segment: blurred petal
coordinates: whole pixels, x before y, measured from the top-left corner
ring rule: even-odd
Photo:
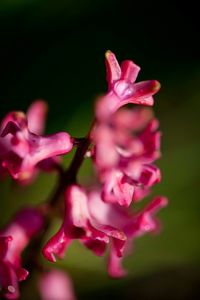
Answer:
[[[74,291],[71,280],[66,272],[59,270],[52,270],[44,273],[40,276],[38,285],[40,294],[42,300],[75,300],[76,298],[74,292]]]
[[[30,132],[34,133],[39,135],[44,133],[45,125],[46,121],[46,117],[48,110],[48,106],[46,102],[42,100],[36,100],[38,101],[34,101],[30,106],[27,112],[28,125]]]

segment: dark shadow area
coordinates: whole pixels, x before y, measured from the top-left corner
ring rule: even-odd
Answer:
[[[92,295],[89,293],[80,295],[79,300],[90,299],[95,299],[99,300],[108,299],[122,299],[131,300],[135,299],[140,300],[181,300],[198,299],[200,295],[200,271],[199,267],[195,266],[193,267],[189,266],[187,267],[183,266],[178,268],[171,268],[157,272],[138,278],[130,279],[123,284],[116,280],[112,288],[107,289],[103,289],[99,291]]]

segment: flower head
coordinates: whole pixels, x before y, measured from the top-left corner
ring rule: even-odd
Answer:
[[[105,96],[101,97],[97,103],[96,110],[96,115],[99,120],[108,119],[112,113],[113,113],[121,107],[129,103],[145,105],[152,106],[154,101],[152,96],[160,90],[160,85],[158,81],[154,80],[145,81],[137,83],[135,81],[140,70],[140,67],[130,60],[126,60],[122,62],[121,66],[119,65],[117,60],[115,56],[111,51],[107,51],[105,55],[106,61],[106,65],[108,88],[108,92]]]
[[[81,187],[75,185],[68,187],[65,197],[65,214],[62,226],[59,230],[47,243],[43,249],[44,256],[49,260],[55,262],[55,255],[62,258],[68,245],[72,240],[77,239],[94,253],[99,256],[104,254],[107,247],[110,243],[110,255],[108,269],[110,275],[115,277],[126,273],[119,271],[121,258],[125,253],[124,251],[133,240],[136,237],[145,233],[158,230],[158,223],[156,219],[154,219],[154,215],[160,208],[165,206],[168,201],[164,198],[160,197],[153,200],[144,210],[137,214],[130,213],[129,209],[125,209],[116,204],[105,203],[102,199],[100,191],[92,191],[88,193]]]
[[[122,205],[128,206],[134,199],[138,200],[139,190],[144,191],[146,193],[141,192],[139,196],[146,195],[147,191],[151,186],[160,181],[161,176],[158,168],[153,163],[160,155],[160,133],[158,130],[158,121],[152,117],[152,113],[144,108],[136,108],[134,109],[125,109],[119,110],[110,117],[109,121],[98,122],[97,125],[92,134],[94,144],[93,159],[100,181],[103,185],[102,196],[105,201],[113,203],[116,202]]]
[[[35,174],[37,167],[49,159],[47,165],[54,165],[56,160],[52,161],[58,155],[64,154],[70,151],[73,146],[73,141],[67,132],[61,132],[46,136],[39,135],[43,131],[44,123],[44,119],[46,108],[45,104],[40,101],[35,103],[34,103],[28,111],[27,116],[21,112],[10,112],[3,120],[0,129],[0,161],[2,168],[7,169],[13,179],[23,182],[29,181]],[[47,170],[46,164],[45,166]]]

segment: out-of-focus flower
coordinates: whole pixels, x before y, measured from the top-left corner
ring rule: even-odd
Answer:
[[[56,165],[55,157],[62,154],[65,154],[71,150],[73,146],[73,141],[67,132],[61,132],[46,136],[40,135],[43,130],[46,111],[46,107],[45,103],[41,101],[34,102],[28,111],[27,118],[23,112],[10,112],[3,120],[0,127],[0,161],[2,168],[7,169],[13,179],[23,182],[29,181],[35,174],[37,167],[49,170]]]
[[[42,300],[75,300],[76,298],[74,292],[73,286],[71,280],[69,276],[66,272],[59,270],[54,269],[44,273],[40,276],[38,284],[39,290],[40,295]]]
[[[122,62],[120,67],[115,56],[111,51],[107,51],[105,56],[106,58],[107,81],[108,83],[108,92],[105,96],[101,97],[97,103],[96,110],[96,115],[98,119],[103,120],[107,119],[117,110],[121,107],[129,103],[145,105],[149,106],[153,105],[154,101],[152,96],[160,90],[160,85],[158,81],[154,80],[145,81],[137,83],[135,81],[141,68],[131,61],[130,60],[126,60]]]
[[[27,246],[31,239],[40,232],[43,228],[44,224],[44,220],[42,215],[37,209],[29,208],[25,208],[18,213],[4,229],[0,231],[0,287],[6,299],[18,299],[19,296],[18,281],[24,281],[28,275],[28,271],[21,266],[21,255],[23,251]]]
[[[158,121],[152,117],[152,113],[144,108],[137,109],[132,110],[126,109],[119,110],[110,117],[109,121],[99,122],[92,133],[92,137],[94,145],[93,158],[100,181],[103,185],[102,196],[105,201],[112,203],[116,202],[122,205],[128,206],[134,199],[138,200],[147,194],[148,191],[151,186],[160,181],[161,176],[158,168],[152,164],[154,161],[160,157],[160,133],[158,130]]]
[[[116,277],[121,276],[125,274],[122,270],[120,258],[124,255],[124,250],[129,243],[136,237],[145,233],[158,230],[158,223],[154,216],[156,212],[167,204],[167,200],[162,197],[156,197],[142,212],[135,214],[131,213],[128,209],[121,207],[117,204],[106,203],[102,200],[100,192],[94,191],[88,193],[78,186],[74,185],[67,189],[65,201],[65,214],[63,223],[57,234],[50,239],[43,249],[44,256],[49,260],[55,262],[55,256],[62,257],[67,246],[73,239],[77,239],[97,255],[103,255],[108,244],[111,243],[110,254],[109,258],[108,271],[111,276]]]

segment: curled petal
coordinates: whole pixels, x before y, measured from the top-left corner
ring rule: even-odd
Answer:
[[[155,184],[159,182],[160,182],[161,178],[161,174],[159,169],[156,166],[152,165],[148,165],[144,166],[139,180],[141,183],[147,187],[150,187]]]
[[[4,129],[2,130],[1,135],[2,138],[8,135],[9,134],[15,135],[19,130],[20,132],[20,128],[12,121],[9,121],[6,125]]]
[[[69,238],[67,238],[63,229],[62,227],[45,245],[42,250],[42,252],[45,258],[50,261],[52,262],[56,262],[56,256],[59,258],[63,258],[66,248],[67,248],[71,241]]]
[[[128,237],[132,237],[140,236],[146,233],[151,232],[157,232],[159,228],[159,224],[156,218],[155,219],[155,215],[160,209],[164,207],[168,204],[168,200],[164,197],[156,197],[140,212],[130,220],[130,223],[127,223],[124,229],[124,230]]]
[[[22,281],[26,280],[26,279],[29,274],[29,272],[25,269],[20,267],[16,269],[16,274],[19,282]]]
[[[114,244],[112,244],[110,248],[108,260],[108,274],[113,278],[119,278],[123,277],[127,275],[127,271],[122,267],[122,260],[123,258],[121,256],[117,255],[117,252]]]
[[[1,123],[0,130],[1,135],[2,133],[2,132],[6,126],[9,122],[13,122],[16,125],[21,129],[23,129],[27,127],[27,120],[26,116],[23,112],[19,111],[15,111],[17,112],[12,112],[8,113],[2,121]]]
[[[125,175],[119,170],[114,170],[110,172],[109,171],[105,177],[105,182],[103,187],[102,196],[103,200],[107,202],[114,203],[119,203],[120,205],[128,207],[132,201],[134,192],[134,187],[133,183],[129,177]]]
[[[102,256],[105,253],[106,247],[108,243],[102,240],[96,239],[87,238],[83,238],[82,240],[81,238],[81,242],[90,250],[96,255],[98,256]]]

